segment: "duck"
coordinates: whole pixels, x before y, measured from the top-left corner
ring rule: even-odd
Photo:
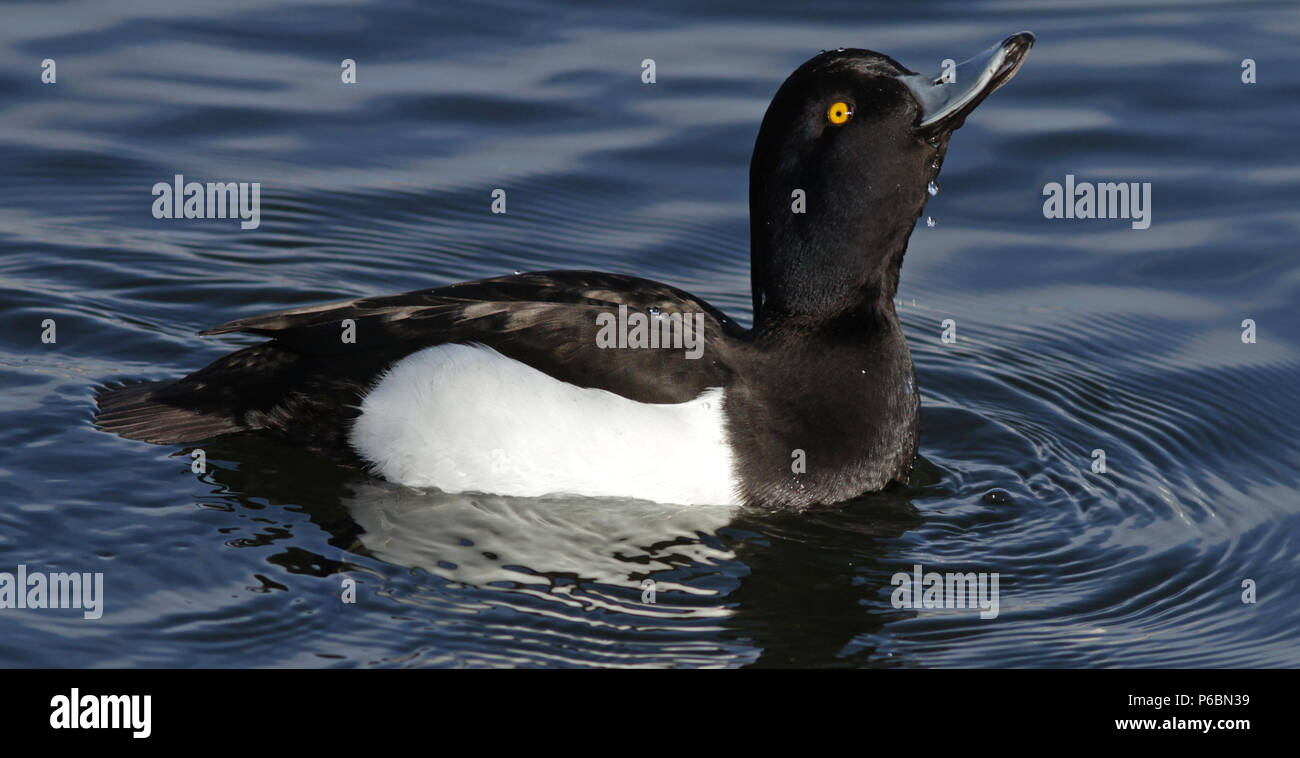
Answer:
[[[232,434],[264,434],[401,486],[524,497],[554,495],[797,510],[838,503],[906,482],[918,454],[920,398],[913,361],[894,306],[902,262],[953,135],[977,105],[1017,73],[1035,39],[1023,31],[940,73],[924,76],[875,51],[847,48],[823,51],[795,69],[774,94],[758,129],[749,172],[752,326],[745,327],[702,299],[674,286],[634,276],[583,270],[538,271],[275,312],[233,320],[199,335],[251,334],[267,338],[176,380],[111,382],[97,387],[94,424],[121,437],[162,445],[187,445]]]

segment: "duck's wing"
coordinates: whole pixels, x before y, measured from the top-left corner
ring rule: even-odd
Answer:
[[[564,381],[584,387],[599,387],[642,402],[668,403],[690,401],[706,388],[723,385],[729,370],[729,345],[746,339],[747,331],[709,304],[677,288],[641,278],[591,271],[546,271],[462,283],[426,290],[286,310],[232,321],[199,334],[252,333],[274,338],[279,345],[296,353],[321,358],[355,356],[399,347],[407,351],[445,343],[480,343]],[[694,353],[688,348],[618,349],[600,338],[618,327],[621,305],[628,315],[642,313],[648,327],[703,326],[702,349]],[[376,375],[387,366],[375,367]]]
[[[271,337],[272,341],[237,351],[180,380],[103,389],[98,396],[97,425],[132,438],[161,443],[187,442],[236,431],[264,429],[287,435],[309,446],[332,451],[345,447],[345,421],[355,416],[358,400],[394,362],[422,348],[449,343],[481,343],[560,380],[583,387],[604,389],[641,402],[672,403],[689,401],[710,387],[725,386],[748,333],[717,309],[679,289],[641,278],[587,271],[551,271],[496,278],[401,294],[293,309],[235,320],[201,334],[251,333]],[[647,324],[685,323],[704,332],[699,349],[679,348],[623,349],[608,346],[611,328],[617,331],[620,308],[645,315]]]

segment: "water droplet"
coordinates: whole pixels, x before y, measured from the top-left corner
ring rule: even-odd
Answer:
[[[647,310],[651,316],[658,318],[662,317],[661,309],[657,307],[651,307]]]
[[[936,196],[941,193],[941,188],[937,181],[931,180],[927,186],[927,190],[928,194],[932,197]]]
[[[931,216],[927,216],[926,223],[927,227],[933,228],[938,224],[935,218]]]
[[[935,171],[939,170],[941,163],[938,157],[937,157],[932,160],[931,166]]]
[[[933,147],[938,147],[939,141],[938,136],[931,136],[928,140],[929,144]]]
[[[843,47],[838,47],[836,50],[836,52],[841,52],[841,53],[845,51],[845,48]]]
[[[991,505],[1004,505],[1014,503],[1012,496],[1004,490],[1000,489],[993,489],[986,493],[982,498],[984,503]]]

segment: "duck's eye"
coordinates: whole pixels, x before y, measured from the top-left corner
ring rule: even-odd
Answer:
[[[844,102],[836,102],[828,109],[828,118],[831,123],[838,125],[846,123],[853,114],[853,110],[851,106]]]

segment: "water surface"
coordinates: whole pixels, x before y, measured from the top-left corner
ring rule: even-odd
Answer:
[[[7,4],[0,51],[0,570],[103,571],[106,612],[93,622],[72,611],[0,610],[0,666],[1300,666],[1300,510],[1297,506],[1300,261],[1296,256],[1300,13],[1294,3],[1002,2],[932,4],[779,3],[738,13],[730,3],[668,2],[619,11],[594,3],[65,2]],[[1027,28],[1039,41],[1017,78],[989,99],[954,137],[935,197],[912,239],[897,300],[923,396],[921,463],[910,487],[809,514],[786,514],[553,497],[534,500],[413,492],[257,439],[205,443],[208,472],[191,474],[189,448],[145,446],[92,428],[92,390],[106,380],[175,378],[253,339],[194,337],[194,331],[256,312],[536,269],[595,268],[647,276],[687,289],[748,321],[747,160],[765,105],[786,74],[821,48],[868,47],[929,71]],[[151,185],[179,173],[195,181],[261,181],[261,227],[242,232],[235,221],[157,221],[151,216]],[[1082,180],[1151,182],[1153,222],[1045,220],[1042,187],[1069,174]],[[903,610],[890,604],[891,576],[920,564],[928,571],[998,572],[1001,612],[987,621],[971,610]],[[495,187],[508,189],[508,214],[488,212]],[[358,83],[340,83],[341,59],[358,61]],[[57,84],[40,84],[42,59],[57,60]],[[656,59],[657,83],[641,84],[642,59]],[[1241,83],[1242,59],[1256,60],[1258,83]],[[42,320],[56,320],[57,343],[40,342]],[[356,581],[357,603],[339,602],[344,578]],[[1254,319],[1258,341],[1242,343],[1242,320]],[[941,342],[943,320],[955,321],[957,342]],[[1257,603],[1242,603],[1243,580],[1256,583]],[[1106,451],[1106,473],[1093,472],[1096,449]],[[656,603],[643,602],[644,581],[655,582]]]

